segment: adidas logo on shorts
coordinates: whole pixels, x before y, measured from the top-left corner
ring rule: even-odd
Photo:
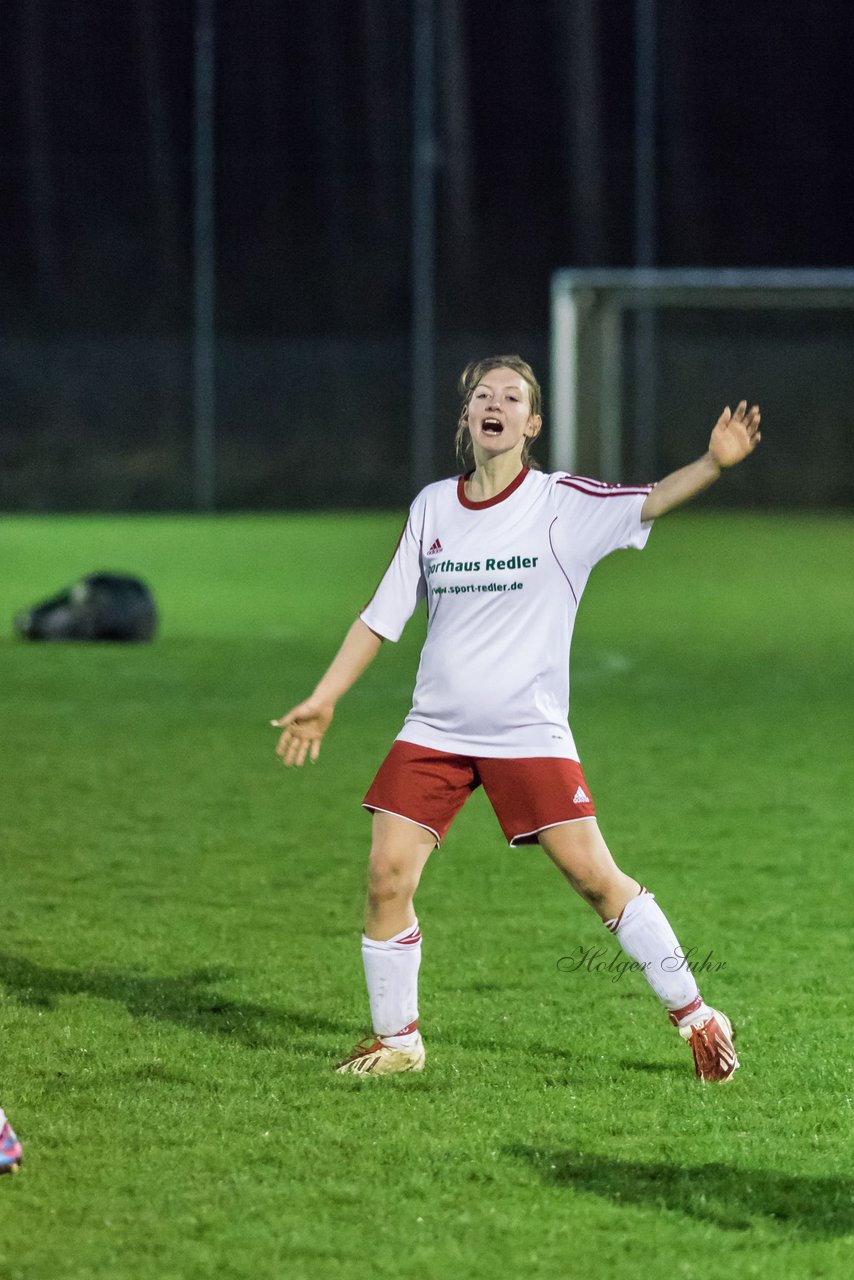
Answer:
[[[579,804],[590,803],[590,797],[585,792],[583,788],[579,785],[573,797],[573,804]]]

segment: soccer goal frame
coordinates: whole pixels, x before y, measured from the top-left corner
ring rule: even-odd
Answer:
[[[662,308],[839,310],[854,310],[854,269],[722,269],[628,268],[624,269],[561,269],[552,274],[551,305],[550,469],[575,473],[582,465],[598,467],[601,477],[616,481],[622,478],[622,408],[625,354],[625,315],[634,311],[651,315]],[[580,424],[595,437],[595,443],[581,435]]]

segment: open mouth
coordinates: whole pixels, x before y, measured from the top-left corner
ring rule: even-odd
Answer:
[[[498,419],[485,419],[483,423],[483,432],[485,435],[498,436],[503,432],[503,425]]]

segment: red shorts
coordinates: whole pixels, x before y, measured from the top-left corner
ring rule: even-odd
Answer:
[[[476,758],[443,752],[403,741],[395,741],[362,803],[367,810],[387,812],[408,819],[432,832],[440,844],[458,811],[481,783],[510,845],[536,844],[539,831],[583,818],[595,818],[595,810],[579,762],[560,758]]]

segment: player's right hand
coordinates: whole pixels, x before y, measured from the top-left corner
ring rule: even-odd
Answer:
[[[301,767],[308,756],[313,764],[318,758],[321,742],[334,715],[334,705],[310,697],[293,708],[283,716],[270,722],[273,727],[283,728],[275,752],[286,767]]]

